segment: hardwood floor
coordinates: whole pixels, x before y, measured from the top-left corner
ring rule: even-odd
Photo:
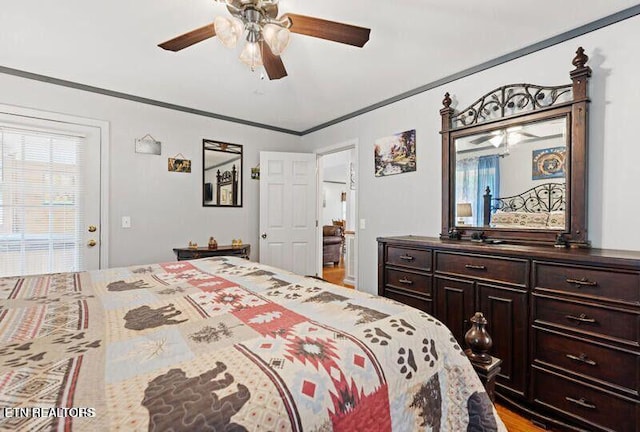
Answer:
[[[500,417],[503,421],[506,427],[509,432],[544,432],[544,429],[537,427],[528,420],[505,407],[499,404],[496,404],[496,409]],[[355,287],[343,283],[344,275],[344,264],[342,259],[339,265],[331,265],[323,266],[322,278],[332,283],[350,288],[354,288]]]
[[[499,415],[509,432],[545,432],[545,429],[535,426],[532,422],[503,406],[497,403],[495,403],[496,409]]]
[[[345,271],[344,260],[342,256],[339,265],[327,265],[323,266],[322,278],[329,282],[349,288],[354,288],[354,286],[346,284],[343,281],[345,275]]]

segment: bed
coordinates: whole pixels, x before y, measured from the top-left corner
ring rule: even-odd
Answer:
[[[484,226],[495,228],[504,228],[558,230],[564,230],[566,226],[565,220],[566,198],[566,185],[562,183],[543,183],[516,195],[497,198],[493,198],[488,186],[484,195]]]
[[[429,315],[390,300],[333,285],[310,277],[304,277],[236,257],[214,258],[83,272],[0,279],[0,429],[34,430],[283,431],[416,431],[506,431],[470,363],[448,329]]]

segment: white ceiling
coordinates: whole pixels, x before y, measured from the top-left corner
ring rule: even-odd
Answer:
[[[363,49],[293,34],[291,44],[282,56],[289,76],[277,81],[260,80],[260,73],[253,73],[237,59],[240,50],[228,50],[215,37],[174,54],[158,48],[158,43],[212,22],[215,15],[227,15],[225,6],[212,0],[66,0],[48,1],[26,0],[2,0],[0,12],[0,66],[232,117],[296,131],[303,131],[468,68],[586,24],[635,5],[636,0],[447,0],[280,0],[280,11],[309,15],[371,28],[371,39]]]

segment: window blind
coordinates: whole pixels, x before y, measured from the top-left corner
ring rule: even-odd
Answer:
[[[55,131],[28,129],[0,124],[0,276],[7,276],[79,271],[83,269],[82,247],[84,220],[83,216],[84,198],[82,171],[84,160],[84,138]]]

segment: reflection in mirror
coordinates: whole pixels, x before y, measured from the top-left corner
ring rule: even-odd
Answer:
[[[242,145],[218,142],[204,139],[203,142],[203,206],[217,206],[242,207]]]
[[[568,117],[562,116],[545,120],[485,131],[477,134],[456,137],[455,142],[455,214],[457,226],[529,229],[562,230],[566,229],[565,216],[565,186],[568,167],[566,163],[568,138],[567,131]]]

